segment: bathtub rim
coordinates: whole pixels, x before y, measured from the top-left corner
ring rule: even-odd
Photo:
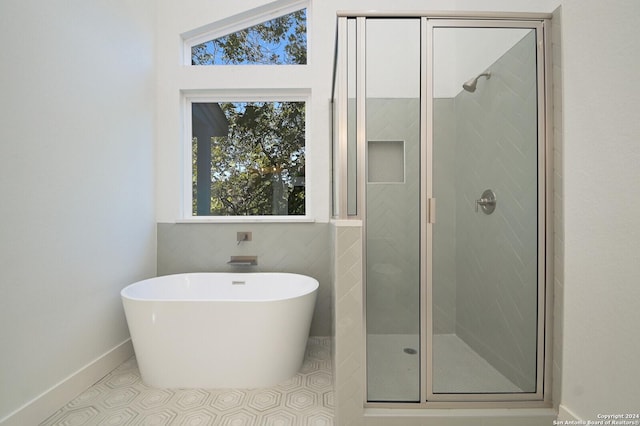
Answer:
[[[187,302],[191,303],[198,302],[209,303],[213,302],[228,303],[255,303],[276,302],[290,300],[302,297],[308,296],[319,291],[319,281],[315,278],[304,274],[285,272],[186,272],[163,275],[148,278],[131,283],[124,287],[120,292],[120,298],[136,302],[149,302],[164,303]],[[240,276],[244,275],[255,276],[265,275],[270,276],[278,275],[292,277],[300,277],[306,280],[310,280],[312,284],[310,288],[303,292],[276,298],[248,299],[212,298],[166,298],[138,297],[126,294],[127,291],[134,286],[148,284],[149,282],[161,279],[168,279],[180,277],[189,275],[235,275]]]

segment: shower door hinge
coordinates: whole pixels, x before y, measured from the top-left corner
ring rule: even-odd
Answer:
[[[434,224],[436,221],[436,209],[435,211],[436,205],[436,199],[434,198],[429,198],[428,201],[428,223]]]

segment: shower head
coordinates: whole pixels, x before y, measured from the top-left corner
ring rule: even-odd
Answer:
[[[491,76],[491,73],[487,71],[467,81],[463,84],[463,89],[467,91],[472,93],[475,92],[478,80],[480,77],[485,76],[488,80]]]

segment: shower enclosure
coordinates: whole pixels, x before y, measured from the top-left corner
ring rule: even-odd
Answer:
[[[459,403],[498,402],[520,406],[544,404],[549,375],[545,329],[549,322],[549,277],[550,151],[547,111],[548,103],[547,16],[533,15],[494,18],[343,13],[339,18],[334,81],[334,217],[363,221],[366,388],[366,403],[370,406],[449,406]]]

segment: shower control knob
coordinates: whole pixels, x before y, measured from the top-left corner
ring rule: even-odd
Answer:
[[[491,189],[487,189],[482,193],[481,198],[476,200],[475,205],[475,211],[478,212],[480,206],[483,212],[488,215],[492,213],[495,209],[497,202],[495,193]]]

